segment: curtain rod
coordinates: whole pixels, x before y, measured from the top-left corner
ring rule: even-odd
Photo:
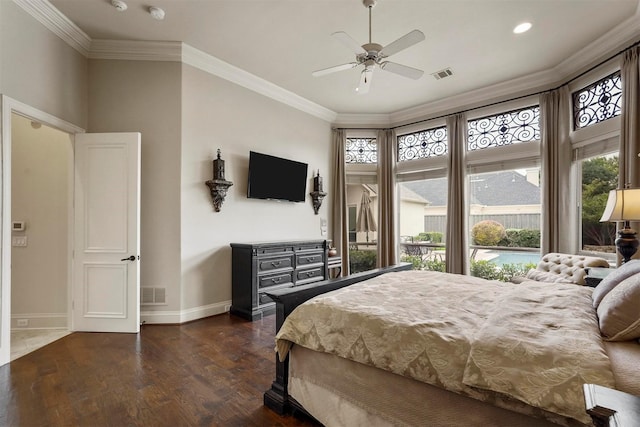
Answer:
[[[506,100],[498,101],[480,106],[466,109],[459,111],[404,124],[397,126],[389,127],[349,128],[341,128],[337,127],[331,129],[333,130],[339,129],[350,130],[384,130],[393,129],[393,130],[407,126],[409,126],[443,118],[456,114],[464,113],[513,101],[533,96],[560,89],[564,86],[568,85],[606,63],[627,51],[639,45],[640,45],[640,41],[636,41],[636,42],[603,60],[577,75],[566,82],[554,88],[531,93],[512,98]]]

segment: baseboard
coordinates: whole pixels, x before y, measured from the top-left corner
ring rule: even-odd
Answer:
[[[67,322],[67,313],[12,313],[11,318],[11,330],[38,329],[65,329],[68,327]],[[26,321],[26,324],[22,324],[22,321]]]
[[[141,322],[148,324],[179,324],[203,318],[228,312],[232,301],[226,301],[218,303],[177,311],[141,311]]]

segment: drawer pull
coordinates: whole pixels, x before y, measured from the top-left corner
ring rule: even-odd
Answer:
[[[272,277],[271,282],[275,284],[277,283],[280,283],[282,279],[281,275],[280,277],[273,278]]]
[[[280,266],[281,262],[282,261],[272,261],[271,264],[273,267],[277,267]]]
[[[313,257],[309,256],[311,257],[306,257],[306,261],[309,263],[313,262],[315,259],[315,257]]]

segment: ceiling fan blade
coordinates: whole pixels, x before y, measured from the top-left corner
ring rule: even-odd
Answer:
[[[379,53],[379,57],[388,57],[415,44],[425,40],[425,36],[420,30],[414,30],[396,40],[383,48]]]
[[[403,65],[391,62],[385,61],[380,64],[380,68],[386,71],[390,72],[409,78],[416,80],[420,78],[424,73],[424,71],[418,69]]]
[[[365,54],[367,53],[363,47],[355,40],[345,32],[336,32],[330,35],[338,40],[356,54],[356,55]]]
[[[373,69],[366,69],[361,72],[361,73],[359,85],[356,89],[357,94],[364,94],[368,93],[371,85],[371,81],[373,73]]]
[[[359,65],[357,62],[351,62],[353,63],[348,63],[331,67],[324,69],[314,71],[312,74],[315,77],[321,76],[335,72],[350,69],[355,67]]]

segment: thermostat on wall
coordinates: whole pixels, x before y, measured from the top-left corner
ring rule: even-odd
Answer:
[[[12,221],[12,231],[24,231],[25,229],[25,222],[23,221]]]

